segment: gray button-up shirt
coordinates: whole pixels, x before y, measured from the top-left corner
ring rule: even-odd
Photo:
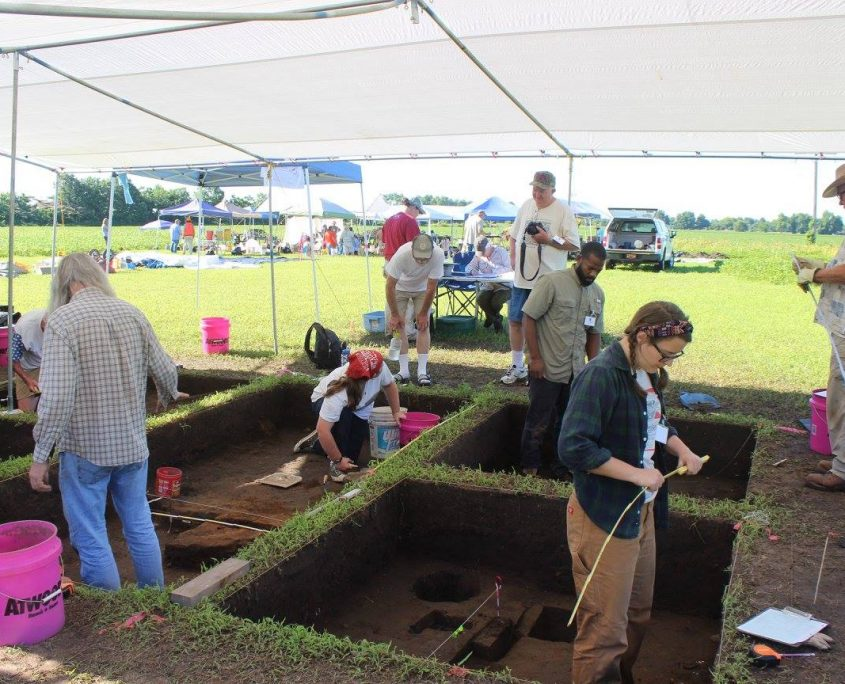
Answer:
[[[35,441],[34,462],[45,463],[56,445],[60,451],[70,451],[93,463],[103,466],[120,466],[144,460],[149,456],[145,429],[147,376],[151,376],[157,387],[160,401],[166,406],[176,396],[178,377],[175,365],[162,348],[145,316],[135,306],[88,286],[76,293],[68,304],[60,307],[50,315],[45,335],[41,373],[39,383],[42,393],[38,409],[38,420],[33,433]]]

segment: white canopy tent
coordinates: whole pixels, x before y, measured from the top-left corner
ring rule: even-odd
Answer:
[[[51,169],[106,171],[143,167],[276,159],[292,160],[526,155],[568,157],[570,175],[576,156],[657,155],[834,157],[845,148],[845,88],[841,36],[845,34],[845,0],[772,0],[762,3],[614,0],[438,0],[434,10],[427,0],[332,0],[317,9],[306,0],[278,0],[268,15],[265,2],[205,0],[199,12],[189,0],[99,0],[58,0],[0,4],[0,52],[13,54],[7,69],[0,69],[0,153],[12,158],[10,195],[15,196],[15,160],[20,157]],[[241,98],[220,98],[220,92],[261,92],[260,105],[245,107]],[[388,84],[404,84],[438,96],[403,99]],[[311,107],[316,92],[345,103],[342,116],[332,107]],[[14,200],[10,214],[9,259],[14,257]],[[190,94],[191,107],[184,107],[184,97],[162,97],[162,93]],[[13,309],[12,278],[7,299]]]

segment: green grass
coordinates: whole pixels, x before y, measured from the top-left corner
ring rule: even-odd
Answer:
[[[812,389],[826,384],[829,348],[823,329],[812,324],[813,300],[792,284],[789,256],[794,252],[825,258],[834,253],[839,237],[822,236],[818,245],[809,247],[800,235],[727,233],[690,230],[677,236],[678,250],[727,254],[725,261],[706,264],[679,264],[674,271],[662,273],[624,266],[604,272],[598,280],[607,293],[606,331],[618,335],[638,306],[655,298],[678,302],[696,324],[694,340],[685,357],[671,368],[676,387],[703,390],[731,400],[733,389],[752,397],[757,392],[765,404],[783,395],[807,396]],[[139,306],[147,314],[166,349],[179,361],[198,368],[226,368],[251,371],[277,369],[289,361],[301,361],[304,333],[315,317],[310,261],[297,259],[276,264],[276,304],[280,358],[274,358],[270,298],[270,268],[196,272],[180,269],[122,271],[111,277],[119,296]],[[354,346],[384,346],[384,337],[365,335],[360,315],[383,307],[382,259],[370,258],[372,305],[368,301],[365,259],[358,257],[321,257],[317,262],[321,320]],[[435,378],[450,384],[495,379],[509,363],[507,338],[484,329],[474,334],[435,339],[430,359]],[[226,316],[232,321],[231,355],[207,357],[201,354],[199,324],[203,316]],[[16,308],[23,310],[47,304],[49,278],[29,273],[14,280]],[[49,229],[23,228],[18,240],[34,251],[49,250]],[[66,232],[94,230],[70,228]],[[32,263],[37,257],[20,259]]]

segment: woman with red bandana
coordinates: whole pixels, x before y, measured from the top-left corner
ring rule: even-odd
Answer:
[[[348,363],[336,369],[320,381],[311,396],[312,410],[319,416],[316,431],[296,445],[294,452],[312,451],[325,454],[329,460],[329,475],[334,482],[343,482],[346,473],[356,468],[362,445],[369,434],[368,422],[380,390],[384,391],[394,419],[398,424],[400,417],[399,393],[394,379],[381,354],[374,350],[360,350],[350,355]]]

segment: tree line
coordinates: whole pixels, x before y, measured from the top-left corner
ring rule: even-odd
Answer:
[[[62,174],[59,183],[59,225],[80,226],[99,225],[108,214],[110,187],[110,179],[91,177],[80,178],[70,174]],[[132,204],[126,203],[123,189],[118,182],[115,188],[112,224],[121,226],[142,225],[157,218],[158,210],[188,202],[192,196],[186,188],[168,189],[158,185],[141,189],[135,186],[130,179],[128,183]],[[46,201],[40,201],[23,194],[16,194],[15,225],[53,225],[53,197]],[[231,201],[240,206],[256,207],[267,198],[263,192],[253,196],[231,197]],[[218,204],[225,196],[221,188],[203,188],[202,193],[203,199],[212,204]],[[9,224],[10,193],[0,193],[0,212],[5,226]]]
[[[843,219],[827,210],[816,221],[807,213],[798,213],[788,216],[781,213],[774,220],[746,217],[728,217],[714,219],[689,211],[683,211],[673,217],[659,210],[656,215],[672,228],[690,230],[703,229],[745,232],[780,232],[814,234],[840,234],[843,230]],[[96,177],[78,177],[71,174],[62,174],[59,185],[59,223],[63,225],[98,225],[108,215],[110,180]],[[159,185],[141,189],[135,186],[130,179],[128,185],[133,204],[126,204],[122,187],[117,183],[114,198],[113,225],[141,225],[157,218],[158,210],[187,202],[191,196],[185,188],[166,189]],[[26,195],[16,195],[16,225],[52,225],[53,213],[52,197],[49,202],[40,202]],[[424,195],[420,198],[425,205],[465,206],[469,201],[446,196]],[[266,199],[266,193],[260,192],[255,195],[235,196],[230,200],[240,206],[255,208]],[[218,188],[204,188],[202,192],[204,200],[217,205],[223,198],[223,191]],[[8,226],[10,193],[0,193],[0,215]],[[386,202],[400,204],[404,195],[398,193],[384,194]]]
[[[740,232],[779,232],[813,234],[838,234],[842,232],[844,223],[841,217],[826,210],[815,222],[811,215],[804,213],[797,213],[788,216],[782,213],[772,220],[743,217],[728,217],[710,220],[702,214],[697,215],[691,211],[684,211],[672,217],[659,210],[656,216],[673,228],[692,230],[700,229],[719,230],[728,230]]]

